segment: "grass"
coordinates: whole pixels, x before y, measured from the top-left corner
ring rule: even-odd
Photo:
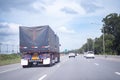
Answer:
[[[0,54],[0,66],[11,64],[18,63],[20,62],[20,55],[16,54]]]

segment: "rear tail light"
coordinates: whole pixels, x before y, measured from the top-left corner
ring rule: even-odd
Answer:
[[[39,48],[36,46],[32,46],[32,48]]]
[[[20,46],[21,49],[27,49],[29,47],[24,46]]]

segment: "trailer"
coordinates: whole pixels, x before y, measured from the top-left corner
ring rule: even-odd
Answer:
[[[23,68],[27,67],[31,67],[33,65],[48,65],[50,66],[60,61],[59,45],[59,39],[58,37],[51,28],[47,25],[46,26],[42,26],[30,27],[20,26],[19,29],[20,46],[20,53],[22,54],[21,59],[21,64],[23,67]]]

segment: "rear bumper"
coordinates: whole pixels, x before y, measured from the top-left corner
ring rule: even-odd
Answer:
[[[28,60],[24,59],[21,59],[21,65],[28,65]]]
[[[21,65],[29,65],[27,64],[32,63],[35,64],[33,63],[40,64],[46,65],[51,63],[51,62],[50,58],[48,58],[44,59],[32,60],[21,59]]]

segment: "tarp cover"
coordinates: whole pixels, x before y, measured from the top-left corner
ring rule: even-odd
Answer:
[[[44,26],[30,27],[21,26],[19,27],[20,43],[20,50],[21,54],[23,52],[41,52],[46,51],[59,52],[59,39],[58,37],[49,26]]]

